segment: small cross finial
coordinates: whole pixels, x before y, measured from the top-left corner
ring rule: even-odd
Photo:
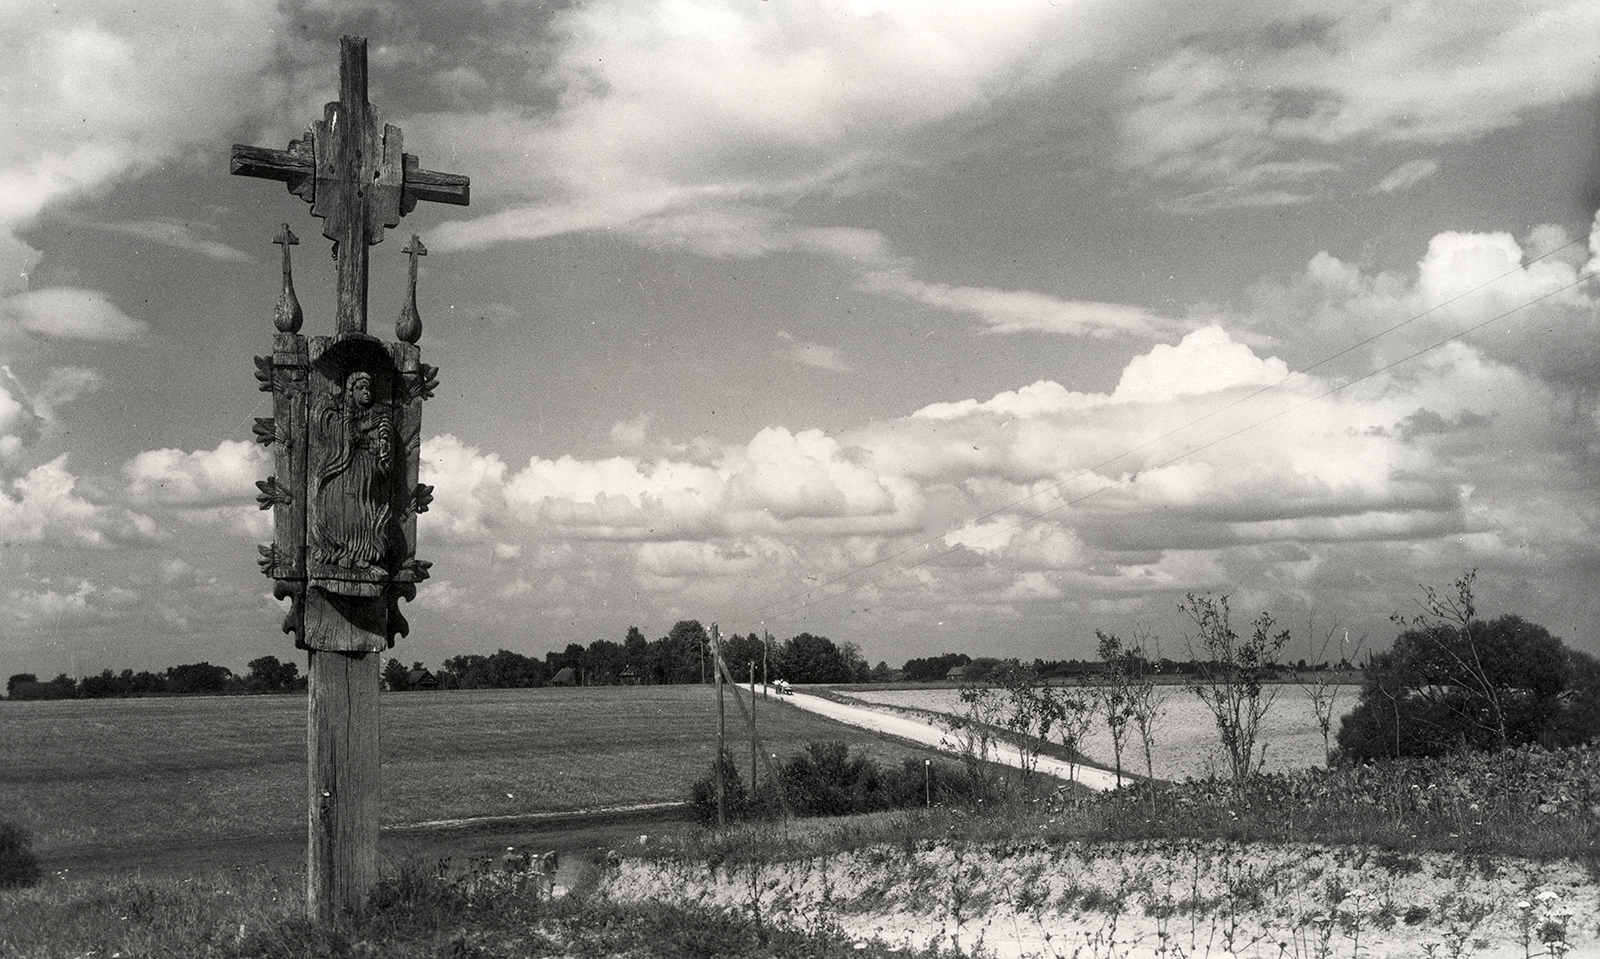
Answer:
[[[275,309],[274,324],[278,331],[286,333],[297,333],[301,327],[303,322],[303,312],[297,299],[293,286],[289,246],[298,244],[298,239],[285,222],[272,242],[282,247],[282,290]]]
[[[396,338],[402,341],[414,344],[420,339],[422,328],[416,305],[416,293],[418,266],[418,258],[428,253],[418,234],[413,234],[409,243],[402,251],[409,255],[409,280],[407,297],[403,304],[400,316],[396,324]]]

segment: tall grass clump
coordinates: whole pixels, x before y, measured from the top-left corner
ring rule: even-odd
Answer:
[[[19,888],[34,885],[41,877],[41,868],[37,857],[32,848],[31,835],[26,829],[13,823],[0,823],[0,889]]]

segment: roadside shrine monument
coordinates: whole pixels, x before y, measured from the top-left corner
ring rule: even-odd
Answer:
[[[258,484],[260,507],[273,510],[274,542],[259,548],[261,570],[275,581],[274,596],[292,603],[283,627],[308,654],[308,912],[323,921],[362,905],[376,881],[379,798],[378,702],[381,653],[410,630],[398,603],[415,599],[417,583],[427,578],[429,563],[416,558],[416,516],[427,509],[433,489],[418,481],[421,407],[437,385],[437,369],[420,360],[421,323],[416,308],[417,258],[427,252],[416,235],[402,251],[410,257],[409,282],[391,343],[367,333],[368,250],[422,200],[460,205],[469,203],[469,178],[421,169],[417,158],[403,152],[401,129],[382,122],[367,98],[367,40],[346,36],[341,39],[339,100],[284,150],[233,145],[230,173],[283,181],[290,192],[310,203],[337,258],[336,328],[333,336],[302,336],[302,312],[292,285],[290,246],[299,242],[286,223],[273,242],[282,246],[282,289],[275,312],[272,354],[255,359],[259,388],[273,394],[273,416],[255,420],[256,441],[273,448],[275,474]]]

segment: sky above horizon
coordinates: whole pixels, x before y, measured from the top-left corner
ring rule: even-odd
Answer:
[[[470,208],[422,204],[372,250],[369,330],[389,338],[405,289],[407,238],[419,233],[423,359],[440,367],[440,388],[424,409],[423,477],[436,497],[419,522],[419,556],[435,563],[392,656],[433,666],[458,653],[559,649],[640,629],[653,640],[682,618],[786,638],[803,631],[857,644],[871,663],[953,651],[1029,659],[1093,658],[1096,629],[1157,637],[1165,654],[1186,655],[1185,594],[1229,594],[1239,626],[1266,609],[1295,634],[1289,658],[1314,658],[1329,637],[1383,649],[1422,594],[1476,568],[1480,612],[1519,614],[1600,655],[1600,239],[1600,3],[1334,2],[824,2],[820,0],[533,0],[53,3],[22,0],[0,16],[0,671],[55,675],[295,655],[254,546],[272,539],[254,487],[272,468],[250,425],[271,412],[250,358],[270,350],[282,222],[299,234],[294,273],[309,335],[332,333],[334,267],[318,219],[279,183],[227,175],[232,143],[282,148],[337,98],[339,36],[369,37],[370,100],[426,168],[471,176]]]

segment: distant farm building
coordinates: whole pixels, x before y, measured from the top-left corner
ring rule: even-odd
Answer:
[[[435,690],[439,688],[439,679],[429,670],[425,669],[414,669],[407,674],[406,681],[407,688],[413,690]]]
[[[573,667],[568,666],[560,669],[549,682],[554,686],[574,686],[578,685],[579,679],[577,672]]]

